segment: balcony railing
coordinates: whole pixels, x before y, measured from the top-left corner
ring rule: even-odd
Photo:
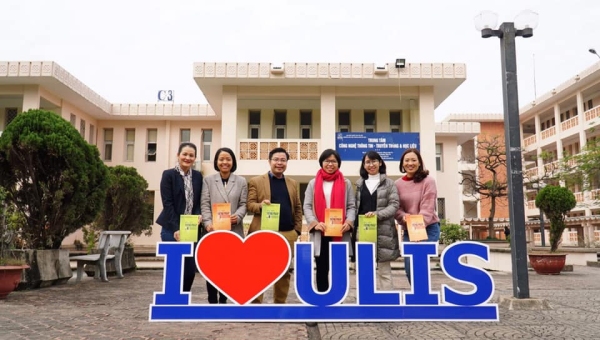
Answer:
[[[600,106],[597,106],[589,110],[584,113],[586,122],[594,119],[599,116],[600,116]]]
[[[594,189],[590,191],[590,196],[592,200],[600,200],[600,189]]]
[[[542,131],[541,138],[543,140],[550,137],[555,135],[556,133],[556,128],[557,127],[553,126],[547,129]]]
[[[239,145],[240,160],[268,160],[268,155],[271,150],[277,147],[283,147],[290,155],[290,160],[318,160],[319,154],[319,140],[299,139],[247,139],[245,140],[240,140]]]
[[[537,167],[533,167],[533,168],[526,169],[525,172],[526,177],[530,178],[538,176],[538,169]]]
[[[545,171],[548,173],[552,173],[558,170],[559,168],[559,161],[554,161],[550,163],[544,165]]]
[[[576,116],[562,122],[561,125],[561,131],[565,131],[574,127],[578,125],[579,124],[578,120],[578,116]]]
[[[576,192],[574,193],[576,200],[576,202],[584,202],[584,193],[582,192]]]
[[[527,201],[527,206],[528,210],[536,209],[535,202],[535,200],[529,200],[531,201]]]
[[[594,233],[594,239],[595,241],[599,241],[600,243],[600,230],[595,230]]]
[[[536,143],[536,135],[533,135],[528,137],[523,140],[523,147],[525,147],[525,148]]]

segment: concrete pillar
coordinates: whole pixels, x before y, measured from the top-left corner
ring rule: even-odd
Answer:
[[[221,113],[221,146],[231,148],[235,153],[239,155],[239,146],[237,143],[237,134],[233,130],[237,125],[237,86],[223,86],[223,91]]]
[[[40,89],[38,85],[24,85],[23,88],[23,112],[27,111],[31,109],[40,109],[40,100],[41,96],[40,93]]]
[[[336,127],[336,100],[335,87],[321,87],[321,100],[320,104],[321,110],[321,143],[319,153],[326,149],[336,149],[335,139]]]
[[[435,126],[434,105],[433,87],[429,86],[419,88],[420,95],[419,100],[419,104],[418,121],[419,129],[413,131],[419,131],[420,135],[420,149],[424,164],[426,169],[430,170],[430,176],[436,177],[435,164],[435,130],[433,127]]]

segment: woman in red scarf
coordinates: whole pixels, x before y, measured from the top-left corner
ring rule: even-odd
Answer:
[[[321,168],[317,173],[316,177],[310,181],[306,189],[303,209],[305,217],[311,232],[325,233],[325,211],[327,208],[334,209],[341,209],[343,225],[342,228],[343,237],[330,237],[321,235],[321,240],[320,253],[316,260],[316,271],[317,291],[322,292],[329,290],[329,245],[330,241],[350,240],[350,235],[355,217],[355,203],[353,187],[350,180],[346,179],[339,170],[341,163],[341,159],[337,151],[330,149],[324,150],[319,158]]]

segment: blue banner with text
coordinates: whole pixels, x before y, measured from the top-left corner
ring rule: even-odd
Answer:
[[[378,152],[384,161],[399,161],[402,154],[406,149],[413,148],[420,149],[419,139],[420,139],[419,133],[413,132],[368,133],[366,132],[340,132],[336,134],[336,148],[342,160],[353,161],[361,161],[364,154],[368,151],[372,150]]]

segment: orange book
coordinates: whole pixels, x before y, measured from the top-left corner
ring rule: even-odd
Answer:
[[[428,235],[427,235],[425,223],[422,215],[406,215],[407,228],[409,236],[409,240],[412,242],[420,241],[424,241],[428,240]]]
[[[343,215],[343,209],[325,209],[325,236],[342,237]]]
[[[214,230],[231,230],[231,208],[230,203],[216,203],[212,205],[212,214],[213,222],[212,226]]]

